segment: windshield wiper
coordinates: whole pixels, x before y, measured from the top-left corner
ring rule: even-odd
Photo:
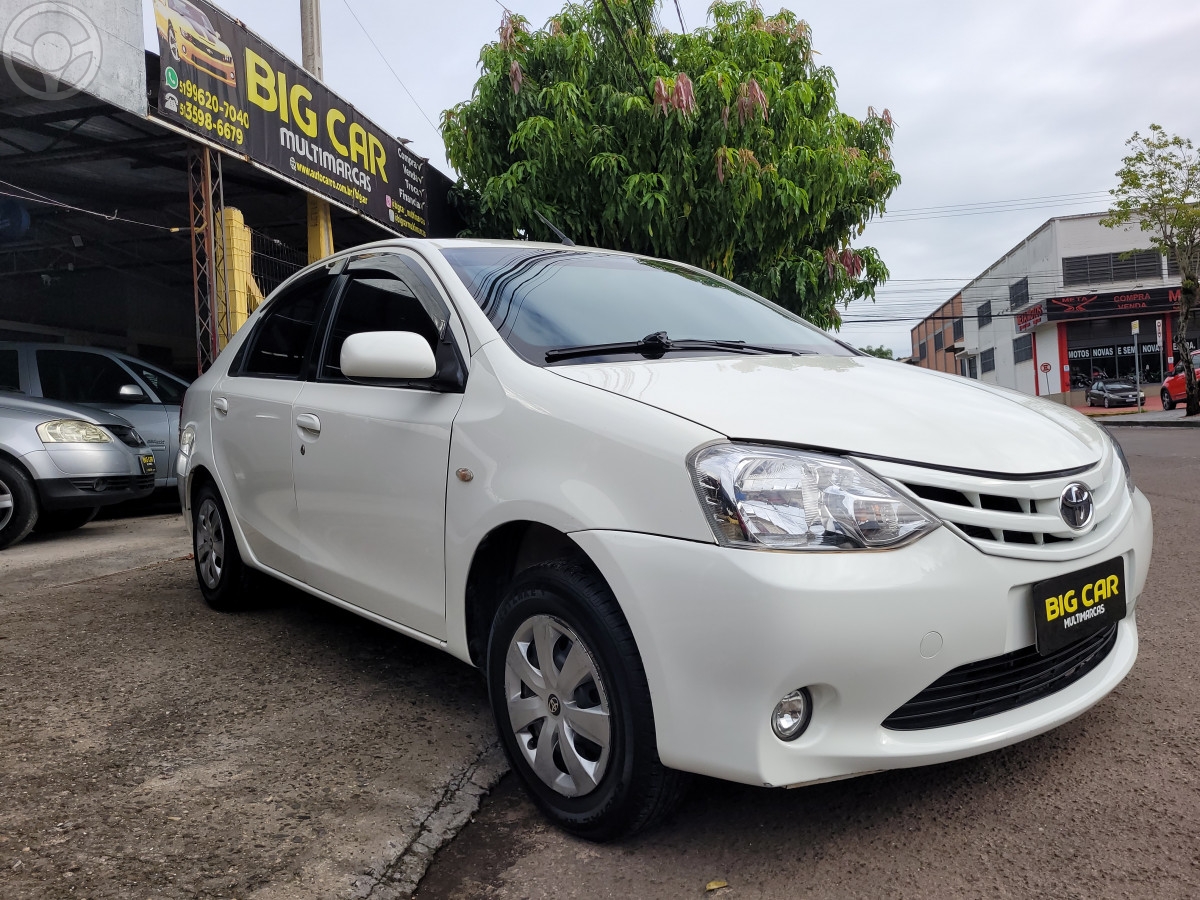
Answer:
[[[671,339],[661,330],[636,341],[586,345],[548,350],[544,356],[547,363],[568,359],[604,355],[636,353],[652,359],[661,358],[665,353],[677,350],[717,350],[753,354],[769,354],[799,356],[803,352],[794,349],[748,344],[741,340]]]

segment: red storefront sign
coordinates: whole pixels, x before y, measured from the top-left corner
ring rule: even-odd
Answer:
[[[1026,310],[1018,313],[1016,317],[1016,324],[1019,332],[1024,332],[1033,328],[1041,324],[1046,321],[1046,315],[1044,305],[1039,303]]]

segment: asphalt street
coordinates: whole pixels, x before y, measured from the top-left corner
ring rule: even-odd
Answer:
[[[478,673],[433,649],[264,580],[250,612],[223,616],[205,607],[195,586],[187,536],[177,514],[99,520],[72,534],[31,538],[0,557],[0,898],[403,898],[551,898],[566,897],[879,898],[1192,898],[1200,895],[1200,784],[1196,536],[1200,531],[1200,435],[1197,429],[1124,427],[1116,432],[1156,513],[1155,560],[1139,607],[1140,655],[1132,674],[1110,697],[1071,724],[1012,748],[948,765],[881,774],[790,791],[769,791],[699,778],[679,813],[648,835],[601,847],[574,840],[547,826],[508,776],[478,805],[504,772]]]

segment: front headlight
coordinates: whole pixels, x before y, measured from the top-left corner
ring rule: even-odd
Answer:
[[[181,429],[179,437],[179,447],[181,455],[185,457],[189,457],[194,445],[195,435],[195,430],[193,426],[189,424]]]
[[[62,419],[49,421],[38,425],[36,431],[43,444],[72,443],[110,443],[112,439],[106,431],[96,425],[79,420]]]
[[[1132,478],[1131,469],[1127,459],[1120,444],[1106,428],[1105,430],[1106,434],[1113,446],[1114,450],[1122,465],[1126,482],[1126,486],[1129,493],[1133,495],[1135,488]]]
[[[829,550],[893,548],[908,543],[937,528],[939,522],[872,474],[844,458],[823,454],[749,445],[720,444],[701,449],[688,458],[695,488],[719,544],[731,547],[785,550]]]

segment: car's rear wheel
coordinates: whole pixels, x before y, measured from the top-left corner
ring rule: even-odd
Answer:
[[[77,529],[91,521],[98,513],[100,507],[85,507],[81,508],[51,511],[44,511],[39,515],[34,530],[39,533],[48,533],[63,532]]]
[[[1163,409],[1166,411],[1170,411],[1174,409],[1175,403],[1169,392],[1166,388],[1162,388],[1160,395]]]
[[[36,492],[30,479],[25,472],[6,460],[0,459],[0,549],[6,548],[23,539],[33,528],[38,518],[38,508]]]
[[[657,822],[675,806],[686,784],[686,776],[663,766],[658,757],[651,703],[644,669],[631,632],[609,588],[598,574],[578,562],[561,560],[532,567],[517,577],[494,618],[489,642],[486,672],[493,714],[508,758],[539,808],[559,826],[581,837],[601,841],[631,834]]]
[[[193,539],[195,568],[200,589],[208,605],[220,611],[236,611],[246,604],[247,570],[241,558],[225,507],[214,485],[206,484],[199,489],[193,503]]]
[[[1107,396],[1105,396],[1103,405],[1106,409],[1110,408],[1110,398]]]

